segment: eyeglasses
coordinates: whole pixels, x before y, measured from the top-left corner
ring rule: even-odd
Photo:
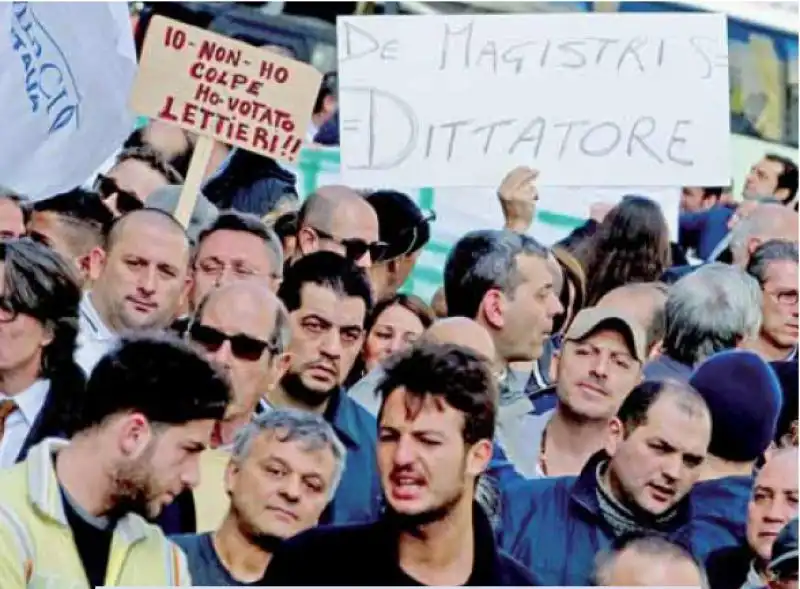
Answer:
[[[274,355],[278,352],[277,346],[243,334],[229,335],[209,326],[198,323],[194,323],[190,328],[189,333],[192,340],[210,352],[217,352],[226,341],[230,342],[231,351],[236,358],[248,361],[255,361],[260,359],[266,348]]]
[[[772,297],[780,304],[786,306],[798,306],[798,290],[778,290],[776,291],[766,291]]]
[[[144,203],[132,192],[121,189],[114,179],[108,177],[103,175],[98,175],[95,185],[95,188],[105,200],[116,194],[116,208],[121,215],[144,208]]]
[[[388,244],[380,241],[370,243],[364,240],[356,238],[340,239],[315,227],[311,227],[318,235],[321,239],[327,239],[335,242],[341,245],[345,248],[345,256],[352,261],[359,261],[368,251],[373,262],[382,260],[388,248]]]

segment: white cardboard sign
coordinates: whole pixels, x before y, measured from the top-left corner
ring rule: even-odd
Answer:
[[[345,182],[355,185],[498,186],[505,174],[518,164],[540,169],[539,184],[557,186],[633,186],[726,185],[730,180],[730,143],[727,32],[724,14],[659,14],[388,16],[342,17],[337,22],[339,60],[342,172]]]

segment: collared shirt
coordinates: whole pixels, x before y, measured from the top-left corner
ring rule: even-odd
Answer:
[[[746,579],[740,589],[760,589],[766,586],[766,584],[761,578],[755,568],[755,561],[751,561],[750,567],[749,567]]]
[[[83,370],[88,377],[103,355],[109,351],[120,337],[104,323],[91,299],[91,292],[83,293],[79,308],[79,330],[74,357],[75,361]]]
[[[347,450],[346,464],[342,479],[332,501],[324,511],[319,523],[326,524],[365,523],[375,521],[381,513],[383,504],[383,496],[377,471],[377,425],[375,417],[340,390],[332,396],[324,414],[325,419],[329,422]],[[271,410],[275,409],[263,398],[259,407],[263,410]]]
[[[12,397],[0,393],[0,400],[11,399],[17,404],[17,410],[10,414],[6,420],[4,432],[0,445],[0,467],[5,468],[13,466],[16,462],[24,443],[43,407],[50,387],[50,381],[45,379],[39,379],[26,389]]]

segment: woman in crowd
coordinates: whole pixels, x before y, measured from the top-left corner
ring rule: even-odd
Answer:
[[[375,368],[385,358],[412,345],[432,323],[435,318],[431,307],[415,295],[396,294],[377,303],[365,322],[365,338],[361,356],[348,377],[346,385],[348,387]]]
[[[588,278],[586,306],[593,306],[608,292],[624,284],[657,281],[666,269],[671,266],[671,249],[667,222],[658,204],[650,199],[638,196],[627,196],[611,210],[592,235],[578,245],[576,253]]]

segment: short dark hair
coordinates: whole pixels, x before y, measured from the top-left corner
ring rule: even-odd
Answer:
[[[769,264],[776,261],[788,261],[796,264],[800,263],[797,244],[789,241],[778,239],[773,239],[760,244],[751,255],[746,270],[748,274],[757,280],[762,287],[766,281],[766,274]]]
[[[794,161],[788,158],[775,153],[769,153],[765,155],[765,159],[782,165],[782,171],[778,176],[776,189],[787,189],[789,193],[788,198],[783,201],[786,205],[796,197],[798,189],[798,168]]]
[[[410,414],[418,413],[425,398],[432,397],[438,402],[445,403],[464,414],[463,438],[466,444],[473,444],[482,439],[492,440],[494,436],[496,415],[499,395],[496,382],[488,367],[486,360],[471,349],[462,346],[424,341],[391,358],[384,366],[384,375],[376,390],[383,397],[379,418],[387,397],[395,390],[402,387],[413,404],[407,408]]]
[[[623,425],[626,437],[639,427],[646,424],[650,408],[666,393],[672,393],[681,399],[682,405],[689,411],[709,411],[706,403],[702,396],[688,383],[675,380],[647,380],[635,386],[622,403],[617,413],[617,417]]]
[[[200,231],[194,253],[198,253],[204,241],[214,233],[224,230],[251,234],[262,241],[271,254],[275,267],[274,271],[279,277],[282,273],[283,259],[283,252],[281,243],[275,232],[268,227],[261,219],[254,215],[231,209],[223,211],[207,226]]]
[[[531,237],[506,230],[478,230],[467,233],[454,245],[445,262],[444,275],[445,298],[449,316],[462,316],[474,319],[487,292],[491,289],[498,289],[510,297],[521,282],[517,264],[517,255],[528,254],[547,259],[549,250]]]
[[[367,314],[371,311],[373,300],[370,286],[366,273],[349,259],[332,252],[320,251],[303,257],[292,264],[285,270],[283,280],[279,288],[278,295],[290,313],[301,307],[302,303],[301,297],[302,287],[307,284],[314,284],[321,287],[329,288],[341,296],[361,298],[365,304]]]
[[[105,243],[105,237],[114,220],[114,216],[102,201],[102,197],[96,192],[79,187],[34,203],[30,207],[33,212],[50,212],[55,214],[66,223],[74,226],[83,235],[91,235],[91,239],[97,246],[104,247]]]
[[[222,374],[190,347],[175,336],[159,333],[145,334],[126,337],[101,359],[91,374],[87,387],[77,431],[84,431],[103,424],[109,417],[130,412],[139,412],[155,424],[178,425],[201,419],[222,419],[230,397],[228,383]]]
[[[183,176],[157,151],[148,145],[141,145],[143,146],[125,149],[120,152],[116,159],[115,166],[129,160],[141,161],[160,174],[166,179],[168,184],[183,184],[184,180]]]
[[[164,158],[166,162],[170,165],[183,177],[187,175],[189,166],[193,152],[194,146],[187,132],[182,130],[187,144],[187,148],[181,152],[169,159]],[[153,146],[145,141],[145,133],[147,125],[133,131],[123,144],[123,150],[134,148],[146,148],[155,149]]]

